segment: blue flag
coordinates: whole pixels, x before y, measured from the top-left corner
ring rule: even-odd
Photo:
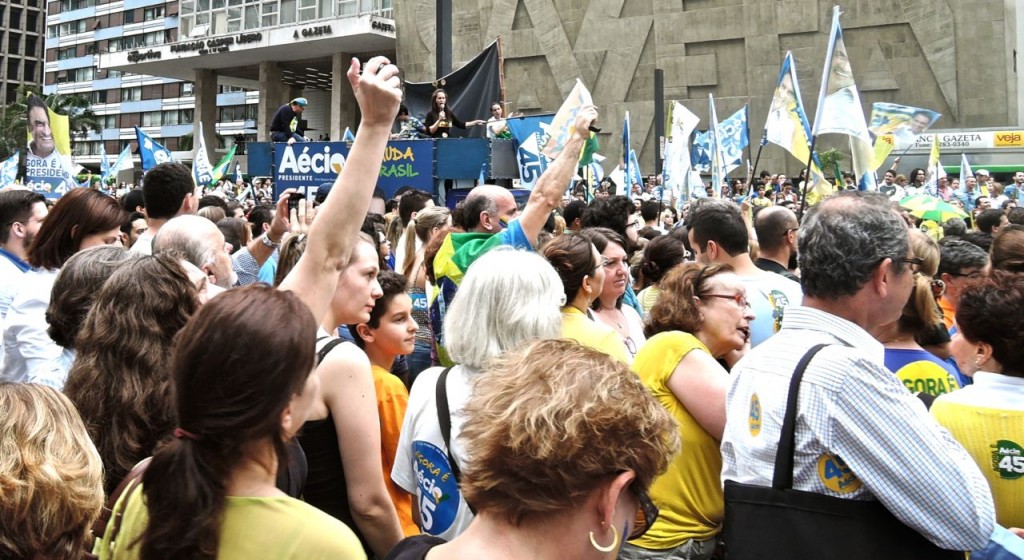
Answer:
[[[744,107],[718,125],[717,136],[726,174],[742,165],[743,151],[749,144],[748,111],[748,106],[744,104]]]
[[[6,187],[12,185],[16,180],[20,151],[15,151],[13,155],[0,163],[0,188]]]
[[[111,169],[109,160],[105,150],[105,142],[100,141],[100,160],[101,182],[105,185]]]
[[[629,182],[632,175],[630,168],[630,154],[631,148],[629,114],[628,110],[625,113],[622,137],[623,149],[623,156],[624,174],[625,182]],[[619,194],[624,194],[628,196],[631,191],[631,184],[620,186]]]
[[[715,197],[720,197],[722,184],[725,178],[724,160],[721,147],[719,125],[713,95],[709,93],[709,109],[710,117],[709,128],[711,164],[711,171],[712,189]]]
[[[344,130],[342,141],[345,142],[355,142],[355,135],[351,131],[349,127],[346,127],[345,132]]]
[[[635,150],[629,149],[629,159],[628,157],[629,164],[627,168],[627,174],[624,176],[629,184],[629,188],[631,189],[633,184],[637,184],[644,185],[644,180],[639,165],[637,156]]]
[[[707,172],[710,170],[711,158],[711,145],[710,130],[699,132],[694,137],[691,149],[691,160],[692,168],[700,172]]]
[[[545,170],[550,160],[540,152],[547,138],[547,130],[554,115],[549,114],[545,115],[512,118],[506,119],[514,142],[519,170],[521,188],[531,189]]]
[[[157,142],[137,126],[135,128],[138,142],[139,150],[143,171],[145,172],[159,164],[162,163],[175,161],[171,151]]]

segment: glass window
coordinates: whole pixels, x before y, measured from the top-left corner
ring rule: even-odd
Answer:
[[[182,96],[186,97],[194,95],[194,83],[190,82],[183,82],[182,85]]]
[[[60,33],[60,25],[53,25],[47,26],[47,38],[55,38],[59,37]]]
[[[136,87],[122,88],[121,91],[121,101],[137,101],[141,99],[142,90],[142,86],[134,86]]]
[[[143,15],[143,19],[146,21],[151,21],[164,18],[164,6],[154,6],[156,7],[145,8]]]
[[[142,119],[142,126],[160,126],[162,117],[162,111],[143,112]]]
[[[9,18],[9,27],[14,28],[21,28],[21,23],[23,10],[19,8],[11,8]]]
[[[259,20],[258,5],[250,5],[245,7],[244,14],[244,29],[255,29],[259,27]]]
[[[182,0],[181,5],[181,15],[184,16],[193,14],[195,11],[195,0]]]
[[[280,15],[280,23],[284,24],[295,23],[297,16],[297,4],[296,0],[281,0]]]

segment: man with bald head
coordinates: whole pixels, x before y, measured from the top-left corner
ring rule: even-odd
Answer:
[[[595,106],[585,106],[578,112],[570,137],[559,156],[552,162],[538,180],[522,212],[518,211],[515,199],[507,189],[493,185],[482,185],[473,189],[463,203],[463,223],[466,233],[450,233],[443,242],[433,262],[436,284],[440,292],[430,304],[430,321],[441,363],[451,365],[444,348],[444,312],[451,304],[463,275],[475,259],[495,247],[504,245],[526,250],[533,250],[540,232],[551,213],[560,203],[566,187],[575,172],[579,153],[590,134],[589,128],[598,116]]]
[[[237,284],[238,277],[233,268],[232,260],[223,233],[211,220],[194,215],[184,215],[173,218],[165,223],[153,241],[153,254],[172,252],[198,268],[206,274],[210,283],[222,288],[229,288]]]
[[[755,231],[759,245],[759,257],[754,264],[760,269],[778,274],[795,281],[800,281],[788,268],[792,258],[796,256],[797,236],[799,225],[796,215],[792,210],[782,206],[771,206],[761,209],[755,216],[754,223]]]

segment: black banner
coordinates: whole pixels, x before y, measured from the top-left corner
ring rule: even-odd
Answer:
[[[490,104],[501,101],[500,63],[498,43],[496,40],[480,54],[461,68],[438,81],[437,86],[432,82],[417,83],[405,82],[405,103],[411,115],[423,120],[430,108],[431,95],[436,88],[444,89],[448,97],[448,103],[455,115],[464,121],[480,119],[487,120],[490,116]],[[464,130],[452,127],[450,137],[465,137],[484,138],[486,134],[486,126],[474,126]]]

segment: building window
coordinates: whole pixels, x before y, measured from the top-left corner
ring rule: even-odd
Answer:
[[[117,128],[117,120],[116,115],[103,115],[97,117],[97,123],[101,129],[112,129]]]
[[[21,34],[17,33],[9,33],[8,38],[8,50],[7,54],[13,55],[20,54],[21,50]],[[8,72],[8,76],[13,76],[14,74]]]
[[[74,46],[58,49],[57,56],[57,60],[65,60],[70,59],[75,57],[76,48],[77,47]]]
[[[95,0],[61,0],[60,4],[61,8],[61,12],[71,11],[94,6],[95,4]]]
[[[56,38],[60,36],[60,31],[61,25],[57,24],[47,26],[47,38]]]
[[[118,78],[122,76],[124,72],[117,70],[107,70],[107,78]]]
[[[9,18],[9,28],[20,28],[23,10],[19,8],[11,8]]]
[[[164,6],[157,6],[144,9],[143,17],[144,21],[152,21],[162,19],[165,11]]]
[[[26,60],[24,64],[24,81],[29,82],[41,82],[41,75],[37,75],[36,62],[34,61]]]
[[[194,83],[190,82],[183,82],[182,85],[182,96],[185,97],[194,96]]]
[[[135,10],[127,10],[123,12],[124,22],[122,23],[127,24],[135,23]]]
[[[76,20],[76,21],[61,23],[59,29],[58,35],[64,37],[80,33],[84,33],[86,30],[86,19]]]
[[[162,111],[154,111],[152,112],[146,112],[142,114],[142,126],[160,126],[162,118]]]
[[[30,9],[27,13],[27,22],[26,29],[27,31],[38,32],[39,16],[39,12],[36,10],[32,10]]]
[[[121,90],[121,102],[130,101],[137,101],[141,100],[142,92],[142,86],[135,86],[137,87],[123,88]]]

